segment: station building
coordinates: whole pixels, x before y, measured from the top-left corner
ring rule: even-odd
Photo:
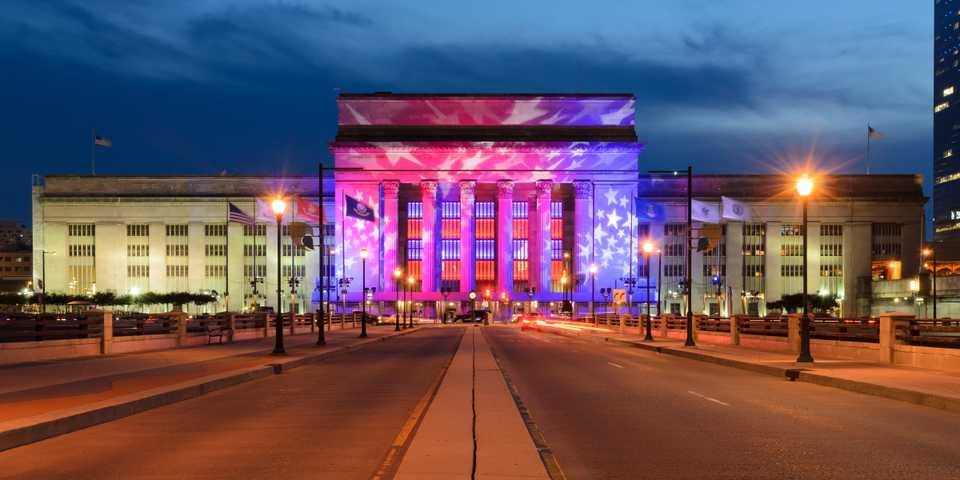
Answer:
[[[47,292],[216,291],[223,299],[219,308],[239,309],[254,302],[274,306],[277,286],[284,290],[283,311],[292,297],[297,310],[314,309],[317,289],[325,284],[338,308],[352,309],[361,301],[364,276],[372,307],[391,314],[398,292],[394,271],[411,280],[412,300],[429,315],[448,309],[485,308],[502,312],[557,309],[562,300],[572,300],[579,311],[605,300],[600,291],[625,289],[634,311],[648,300],[663,311],[683,313],[687,305],[679,288],[688,254],[693,262],[691,305],[695,312],[720,314],[765,313],[765,304],[802,290],[801,208],[793,189],[793,178],[770,175],[694,175],[693,198],[717,206],[725,195],[748,206],[749,218],[721,222],[722,241],[703,252],[686,245],[686,174],[650,176],[634,126],[635,108],[633,95],[404,95],[380,93],[340,95],[338,133],[330,145],[335,167],[324,182],[324,198],[319,199],[317,177],[154,177],[48,176],[34,180],[34,251],[57,251],[46,259]],[[920,177],[913,175],[819,175],[808,213],[809,292],[839,297],[845,317],[870,314],[872,281],[915,277],[919,273],[924,201]],[[229,202],[255,216],[257,198],[279,193],[323,204],[327,223],[322,229],[327,247],[310,251],[295,247],[283,232],[278,252],[275,225],[266,220],[255,227],[226,221]],[[638,201],[659,206],[663,214],[651,218],[638,211]],[[648,239],[659,249],[647,262],[639,248]],[[322,253],[328,266],[322,277],[317,264]],[[703,225],[693,223],[695,237]]]

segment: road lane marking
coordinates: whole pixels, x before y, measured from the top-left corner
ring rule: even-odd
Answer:
[[[705,400],[725,406],[730,406],[730,404],[708,396],[699,393],[694,391],[688,391],[688,393],[695,396]]]
[[[625,368],[624,366],[613,362],[609,362],[608,360],[607,364],[612,366],[618,368],[622,369]]]

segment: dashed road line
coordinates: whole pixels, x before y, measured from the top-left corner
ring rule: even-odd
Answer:
[[[714,403],[720,404],[720,405],[729,407],[730,404],[708,396],[699,393],[694,391],[688,391],[688,393],[695,396]]]
[[[608,360],[608,365],[621,369],[626,368],[622,365],[618,364],[614,362],[609,362]]]

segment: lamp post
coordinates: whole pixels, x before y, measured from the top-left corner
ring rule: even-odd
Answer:
[[[407,320],[407,328],[412,328],[413,326],[412,303],[413,305],[413,293],[412,289],[415,281],[415,279],[411,274],[407,279],[407,291],[409,292],[408,297],[406,303],[406,309],[405,309]]]
[[[477,296],[477,292],[473,290],[471,290],[468,295],[469,300],[470,298],[471,304],[471,319],[475,319],[475,303]]]
[[[804,173],[796,182],[796,190],[801,199],[802,209],[802,240],[803,262],[803,285],[802,289],[803,309],[803,316],[800,323],[801,345],[801,351],[796,362],[812,363],[814,360],[810,352],[809,323],[808,309],[809,303],[807,296],[808,262],[807,243],[807,221],[808,199],[812,192],[814,187],[814,180]]]
[[[367,338],[366,323],[366,319],[367,313],[366,309],[367,303],[367,289],[365,283],[365,265],[369,252],[367,248],[361,248],[360,253],[362,268],[361,274],[362,294],[362,306],[361,329],[360,338]]]
[[[333,319],[332,315],[335,314],[336,304],[330,301],[329,289],[337,288],[333,284],[333,279],[329,276],[324,275],[324,279],[325,288],[327,295],[327,308],[329,308],[326,312],[330,318],[328,318],[327,325],[327,329],[328,331],[332,330],[332,321]],[[329,265],[335,265],[335,260],[336,248],[331,247],[329,250]],[[333,304],[331,309],[331,303]]]
[[[922,252],[924,257],[931,257],[932,266],[931,281],[931,292],[933,312],[933,321],[936,322],[937,318],[937,293],[936,288],[937,266],[937,261],[934,248],[924,248]]]
[[[654,250],[654,244],[648,240],[643,244],[642,249],[645,260],[645,274],[646,284],[645,293],[647,306],[646,319],[646,333],[644,339],[646,341],[653,341],[651,322],[650,286],[650,257]]]
[[[590,313],[595,327],[599,325],[595,314],[595,282],[596,276],[598,269],[596,264],[591,264],[589,269],[591,276],[591,290]]]
[[[400,291],[402,287],[401,277],[403,272],[397,267],[393,272],[394,277],[396,286],[396,301],[395,308],[396,312],[395,319],[395,331],[400,331]]]
[[[282,355],[286,353],[284,348],[283,335],[283,318],[281,310],[282,300],[282,290],[280,280],[282,278],[281,269],[282,264],[281,245],[282,234],[281,230],[283,215],[287,206],[285,201],[282,198],[278,197],[271,202],[271,207],[276,219],[277,229],[277,296],[275,322],[275,346],[272,353],[275,355]]]
[[[657,249],[658,259],[657,265],[658,269],[658,278],[656,286],[657,290],[657,294],[658,316],[661,317],[661,321],[663,321],[662,308],[661,286],[662,282],[662,249]]]
[[[41,313],[45,313],[46,292],[45,269],[45,257],[47,254],[54,255],[57,253],[54,251],[41,250],[41,280],[40,278],[41,296],[40,303]]]

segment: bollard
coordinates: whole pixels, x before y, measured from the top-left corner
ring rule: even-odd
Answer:
[[[177,338],[176,343],[177,347],[181,347],[186,345],[187,341],[187,315],[180,312],[176,312],[169,314],[176,320],[177,328]]]
[[[236,328],[236,319],[235,314],[231,313],[228,316],[228,326],[227,324],[228,332],[228,342],[232,343],[234,340],[234,335]]]
[[[880,359],[881,363],[894,364],[895,360],[896,331],[898,324],[908,323],[915,318],[914,315],[908,314],[889,312],[891,313],[880,314],[879,337],[880,353],[881,357]]]
[[[660,315],[659,332],[660,337],[664,338],[668,338],[668,321],[670,317],[668,314]]]
[[[113,315],[111,310],[104,310],[102,313],[103,325],[101,337],[101,354],[106,355],[110,354],[112,349],[113,327]]]
[[[788,344],[792,353],[799,354],[801,349],[800,324],[801,314],[787,314],[788,334]]]
[[[738,326],[741,316],[739,315],[735,315],[730,318],[730,328],[729,332],[731,345],[740,345],[740,335]]]

